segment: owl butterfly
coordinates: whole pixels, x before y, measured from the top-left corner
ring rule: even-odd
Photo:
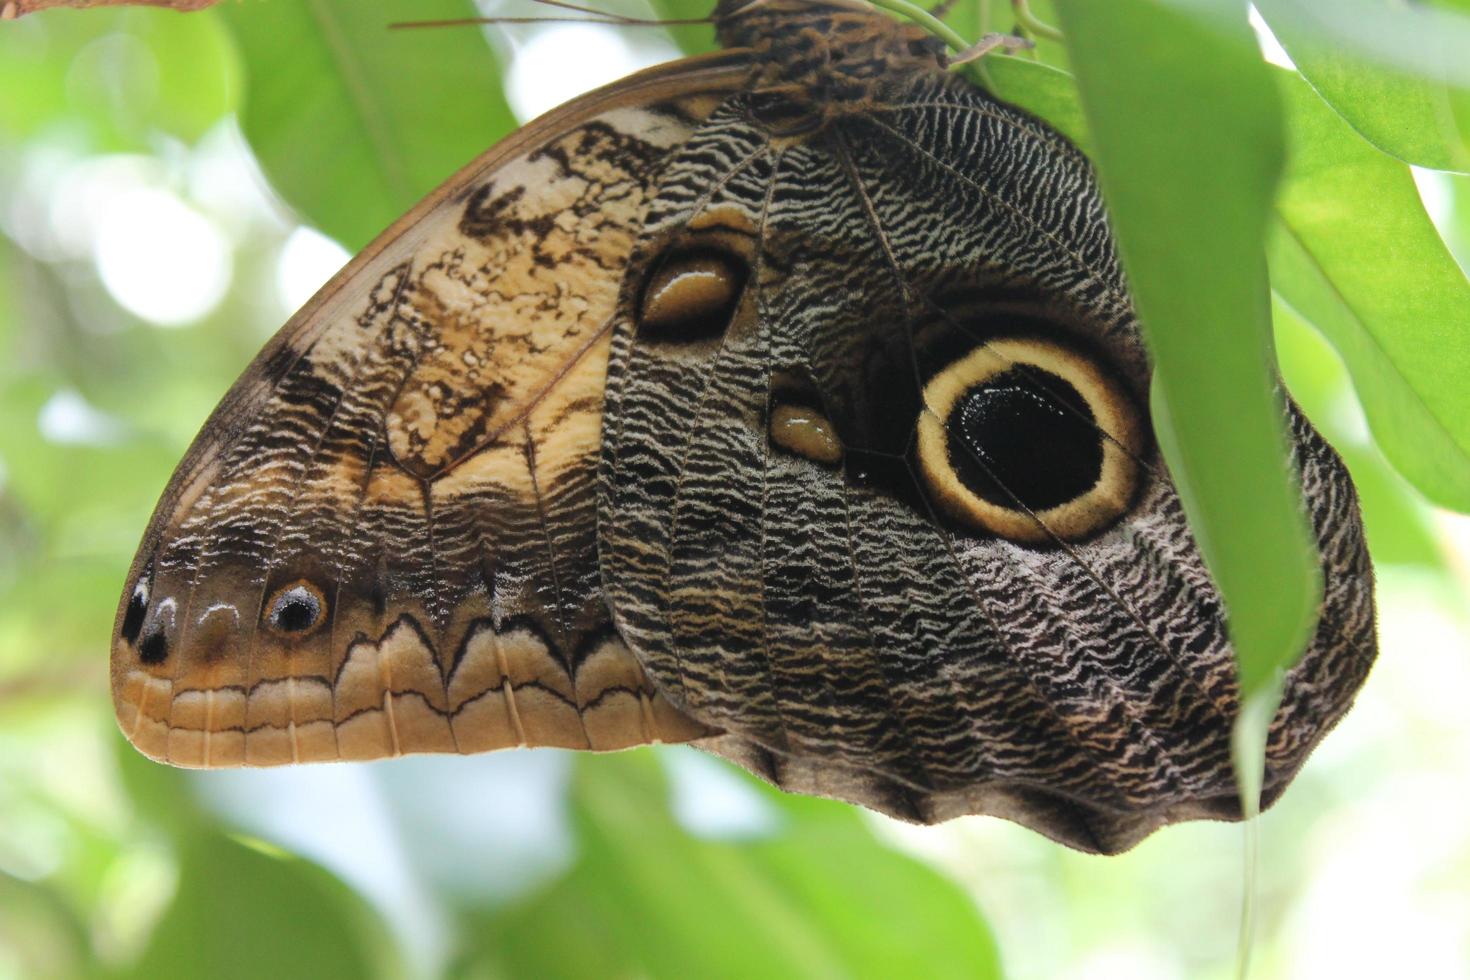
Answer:
[[[791,791],[841,798],[919,823],[978,813],[1003,816],[1084,851],[1118,852],[1171,821],[1241,816],[1228,750],[1240,697],[1220,603],[1153,442],[1145,406],[1150,369],[1090,164],[1062,135],[951,74],[931,37],[843,0],[721,0],[713,17],[725,51],[644,71],[547,114],[496,146],[394,225],[330,283],[266,346],[207,422],[164,493],[130,573],[112,644],[112,685],[121,728],[146,755],[184,767],[240,766],[544,745],[607,751],[652,742],[693,742]],[[1269,730],[1264,802],[1272,802],[1350,703],[1375,654],[1371,572],[1351,484],[1336,455],[1289,404],[1289,430],[1327,581],[1320,622]]]

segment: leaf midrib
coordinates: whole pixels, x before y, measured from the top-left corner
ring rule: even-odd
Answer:
[[[399,201],[410,200],[415,196],[405,159],[394,149],[395,143],[391,135],[393,127],[388,114],[372,96],[361,61],[353,56],[354,46],[348,42],[333,12],[330,0],[307,0],[305,5],[308,13],[317,24],[329,57],[337,65],[344,92],[375,151],[387,190]]]

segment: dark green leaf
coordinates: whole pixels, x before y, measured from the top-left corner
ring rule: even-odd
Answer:
[[[579,861],[569,876],[537,898],[493,920],[475,966],[506,977],[886,977],[907,976],[983,978],[1000,976],[993,940],[969,899],[957,888],[918,863],[876,843],[853,808],[827,801],[771,796],[784,825],[769,837],[737,842],[695,838],[672,819],[654,755],[638,752],[579,760],[572,802],[580,849]]]
[[[1296,75],[1283,71],[1277,74],[1290,119],[1290,165],[1277,206],[1281,221],[1269,241],[1273,284],[1285,300],[1328,337],[1346,361],[1377,441],[1390,461],[1432,501],[1463,511],[1470,511],[1470,352],[1470,285],[1425,213],[1409,168],[1367,147]]]
[[[474,29],[394,31],[387,26],[396,21],[474,16],[478,12],[470,0],[400,0],[366,5],[348,0],[274,0],[219,7],[239,43],[249,81],[243,114],[243,129],[273,186],[313,224],[356,251],[422,197],[516,126],[500,89],[500,69],[482,35]]]
[[[1122,0],[1104,5],[1086,0],[1059,0],[1057,6],[1067,35],[1103,185],[1144,330],[1156,362],[1153,396],[1156,430],[1203,554],[1227,604],[1229,625],[1245,691],[1261,690],[1300,654],[1314,624],[1321,589],[1317,563],[1286,454],[1271,354],[1268,280],[1261,252],[1274,189],[1283,160],[1277,99],[1246,20],[1245,6],[1228,0],[1200,0],[1185,8],[1149,0]]]
[[[1458,86],[1438,78],[1432,65],[1415,72],[1375,59],[1364,52],[1345,47],[1320,25],[1324,10],[1309,0],[1257,0],[1256,5],[1297,67],[1323,99],[1371,143],[1406,162],[1439,170],[1470,171],[1470,87]],[[1400,4],[1375,0],[1384,13],[1403,9]],[[1421,45],[1438,44],[1436,37],[1423,37]]]

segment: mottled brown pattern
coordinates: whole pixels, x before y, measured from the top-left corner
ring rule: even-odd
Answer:
[[[120,725],[146,754],[183,766],[253,765],[545,745],[597,750],[690,739],[788,789],[849,800],[925,823],[978,812],[1014,819],[1077,848],[1114,853],[1172,820],[1240,816],[1228,750],[1239,694],[1220,604],[1147,428],[1149,366],[1090,166],[1062,136],[945,72],[937,46],[921,33],[844,2],[721,0],[715,20],[729,52],[642,73],[542,118],[495,148],[387,232],[286,326],[229,393],[179,467],[146,533],[118,614],[111,669]],[[1265,801],[1274,800],[1352,699],[1374,657],[1372,579],[1351,485],[1337,457],[1289,405],[1295,459],[1321,548],[1327,590],[1315,642],[1292,673],[1269,737]]]

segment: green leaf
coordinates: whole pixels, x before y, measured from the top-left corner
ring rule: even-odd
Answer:
[[[1371,144],[1409,163],[1434,169],[1470,172],[1470,89],[1436,78],[1432,65],[1414,73],[1346,47],[1321,27],[1322,7],[1310,0],[1257,0],[1256,5],[1297,67],[1321,97]],[[1399,4],[1375,0],[1385,12],[1402,9]],[[1434,37],[1423,37],[1424,46],[1437,43]]]
[[[983,61],[988,88],[997,97],[1037,116],[1064,134],[1086,152],[1090,149],[1090,136],[1074,78],[1066,72],[1041,63],[1017,57],[994,57]]]
[[[1457,176],[1445,178],[1449,196],[1449,208],[1445,218],[1443,232],[1446,242],[1462,269],[1470,270],[1470,177]]]
[[[1367,147],[1295,74],[1277,72],[1290,123],[1290,164],[1277,205],[1280,221],[1269,240],[1273,285],[1286,302],[1326,335],[1345,360],[1377,441],[1393,465],[1432,501],[1457,510],[1470,511],[1470,343],[1470,284],[1424,211],[1409,168]]]
[[[1443,558],[1427,506],[1390,464],[1364,430],[1347,369],[1327,340],[1278,297],[1273,307],[1274,338],[1282,375],[1293,397],[1346,462],[1358,494],[1371,555],[1376,565],[1401,564],[1443,567]]]
[[[1295,479],[1288,466],[1271,354],[1268,280],[1261,252],[1275,186],[1283,161],[1277,98],[1247,22],[1245,5],[1228,0],[1194,0],[1187,8],[1154,0],[1122,0],[1104,5],[1085,0],[1058,0],[1095,149],[1094,155],[1147,341],[1156,360],[1153,394],[1155,428],[1203,555],[1224,598],[1244,692],[1260,690],[1300,655],[1314,625],[1322,583]]]
[[[395,21],[476,16],[471,0],[399,0],[366,5],[348,0],[274,0],[219,7],[242,51],[248,82],[243,129],[273,186],[313,224],[354,251],[363,246],[423,196],[516,127],[500,89],[500,69],[481,33],[473,29],[394,31],[387,26]]]
[[[945,22],[963,37],[972,42],[978,39],[987,32],[996,30],[995,7],[1006,0],[955,0],[943,16]]]
[[[973,42],[989,32],[1023,35],[1034,41],[1035,47],[1009,56],[989,56],[979,64],[984,67],[1003,60],[1022,60],[1034,64],[1038,63],[1064,70],[1069,66],[1066,45],[1049,37],[1038,37],[1026,31],[1019,23],[1011,0],[959,0],[944,20],[963,36]],[[1047,26],[1057,26],[1055,4],[1050,0],[1029,0],[1028,6],[1033,17]]]
[[[325,870],[300,859],[273,854],[210,830],[187,835],[180,850],[180,878],[177,892],[138,962],[124,976],[147,978],[170,977],[208,977],[217,980],[297,977],[354,980],[391,975],[384,962],[383,926],[359,897]]]
[[[686,25],[672,25],[667,30],[681,51],[686,55],[702,54],[717,48],[713,26],[706,24],[690,24]],[[710,15],[714,5],[708,0],[650,0],[649,5],[655,18],[677,20],[704,18]]]
[[[828,801],[769,795],[784,825],[769,837],[736,842],[697,839],[672,819],[655,755],[642,751],[578,760],[572,802],[581,855],[570,875],[533,900],[510,910],[490,922],[475,967],[497,976],[722,977],[999,977],[1000,970],[993,940],[970,900],[955,886],[917,862],[877,844],[854,808]]]

